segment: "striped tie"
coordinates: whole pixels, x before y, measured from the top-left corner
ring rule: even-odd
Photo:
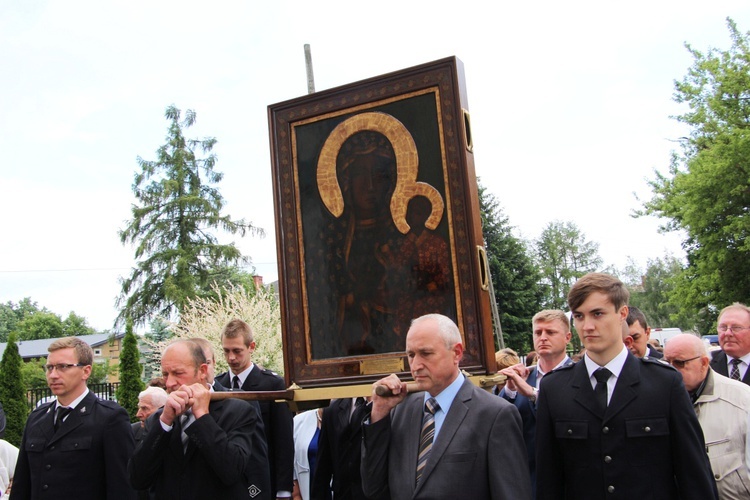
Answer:
[[[416,481],[418,485],[421,477],[432,447],[435,433],[435,420],[434,415],[440,408],[435,398],[429,398],[425,403],[418,458],[416,474]]]
[[[730,374],[730,378],[736,380],[740,381],[740,376],[739,365],[742,361],[743,360],[739,359],[736,358],[731,361],[732,366]]]

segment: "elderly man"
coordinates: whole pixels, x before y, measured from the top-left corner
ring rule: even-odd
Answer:
[[[738,381],[732,380],[711,370],[710,361],[704,342],[696,336],[688,334],[682,334],[672,338],[665,346],[664,359],[678,370],[682,375],[685,387],[690,396],[703,431],[709,458],[721,500],[750,499],[750,474],[745,458],[748,418],[750,411],[750,387]]]
[[[713,370],[720,374],[750,385],[750,345],[750,308],[743,303],[735,303],[720,311],[717,328],[721,350],[714,352],[711,364]]]
[[[406,384],[392,374],[374,384],[370,420],[363,425],[363,440],[361,474],[363,491],[368,498],[401,500],[414,499],[454,499],[466,497],[487,500],[514,499],[530,499],[530,483],[526,462],[516,458],[525,456],[520,415],[513,405],[475,386],[460,373],[459,364],[463,356],[462,338],[456,325],[449,317],[430,313],[413,321],[406,337],[406,352],[415,383],[422,392],[407,394]],[[378,396],[377,386],[384,386],[390,396]]]
[[[628,308],[629,292],[619,279],[602,273],[590,273],[579,279],[571,288],[568,299],[577,332],[586,350],[583,360],[547,374],[542,381],[537,409],[537,500],[621,499],[708,500],[718,498],[706,453],[702,432],[678,373],[665,364],[650,358],[635,358],[623,344]]]
[[[150,489],[157,498],[164,500],[182,500],[214,498],[248,498],[246,473],[249,456],[252,452],[251,438],[256,426],[256,413],[251,411],[245,402],[231,399],[211,402],[207,374],[206,358],[199,344],[189,340],[178,340],[169,345],[162,354],[161,366],[169,395],[164,407],[149,418],[149,432],[130,460],[129,467],[131,483],[137,489]]]
[[[132,454],[134,443],[127,412],[114,402],[100,399],[86,387],[91,372],[94,352],[83,340],[73,337],[54,340],[48,347],[49,355],[45,367],[47,382],[57,400],[42,405],[35,409],[28,418],[21,444],[13,482],[12,493],[14,499],[66,498],[86,500],[134,499],[136,494],[127,481],[127,459]]]
[[[535,452],[536,448],[536,404],[540,383],[544,375],[559,367],[573,363],[566,353],[566,348],[572,337],[569,320],[566,314],[560,310],[544,310],[537,313],[532,319],[532,332],[534,348],[537,353],[537,365],[528,370],[522,363],[500,371],[508,377],[506,386],[499,395],[514,404],[522,417],[524,438],[527,454],[527,458],[532,485],[532,492],[535,496],[536,466]]]
[[[163,407],[166,401],[168,396],[166,391],[158,387],[148,387],[138,395],[138,411],[136,416],[140,421],[132,424],[136,446],[143,438],[147,431],[145,423],[149,416],[153,414],[158,409]]]

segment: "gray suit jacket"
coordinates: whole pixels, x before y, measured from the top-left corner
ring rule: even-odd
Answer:
[[[466,498],[527,500],[531,498],[529,474],[525,459],[518,459],[525,456],[521,420],[517,410],[514,406],[465,380],[448,411],[444,422],[430,454],[419,487],[415,484],[417,458],[423,411],[423,393],[412,394],[392,411],[390,416],[373,424],[363,426],[363,445],[361,471],[363,492],[370,498],[380,500],[428,499],[432,500]]]

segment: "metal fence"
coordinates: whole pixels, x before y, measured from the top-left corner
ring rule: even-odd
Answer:
[[[35,388],[27,390],[27,402],[31,411],[32,410],[42,404],[54,400],[55,398],[48,387],[43,387],[41,388]],[[88,384],[89,390],[96,394],[101,399],[116,401],[116,390],[120,383],[103,383],[99,384]]]

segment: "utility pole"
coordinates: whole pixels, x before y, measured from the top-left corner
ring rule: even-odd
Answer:
[[[305,44],[304,47],[305,56],[305,60],[307,79],[308,94],[311,94],[315,92],[314,77],[313,72],[311,52],[309,44]]]

